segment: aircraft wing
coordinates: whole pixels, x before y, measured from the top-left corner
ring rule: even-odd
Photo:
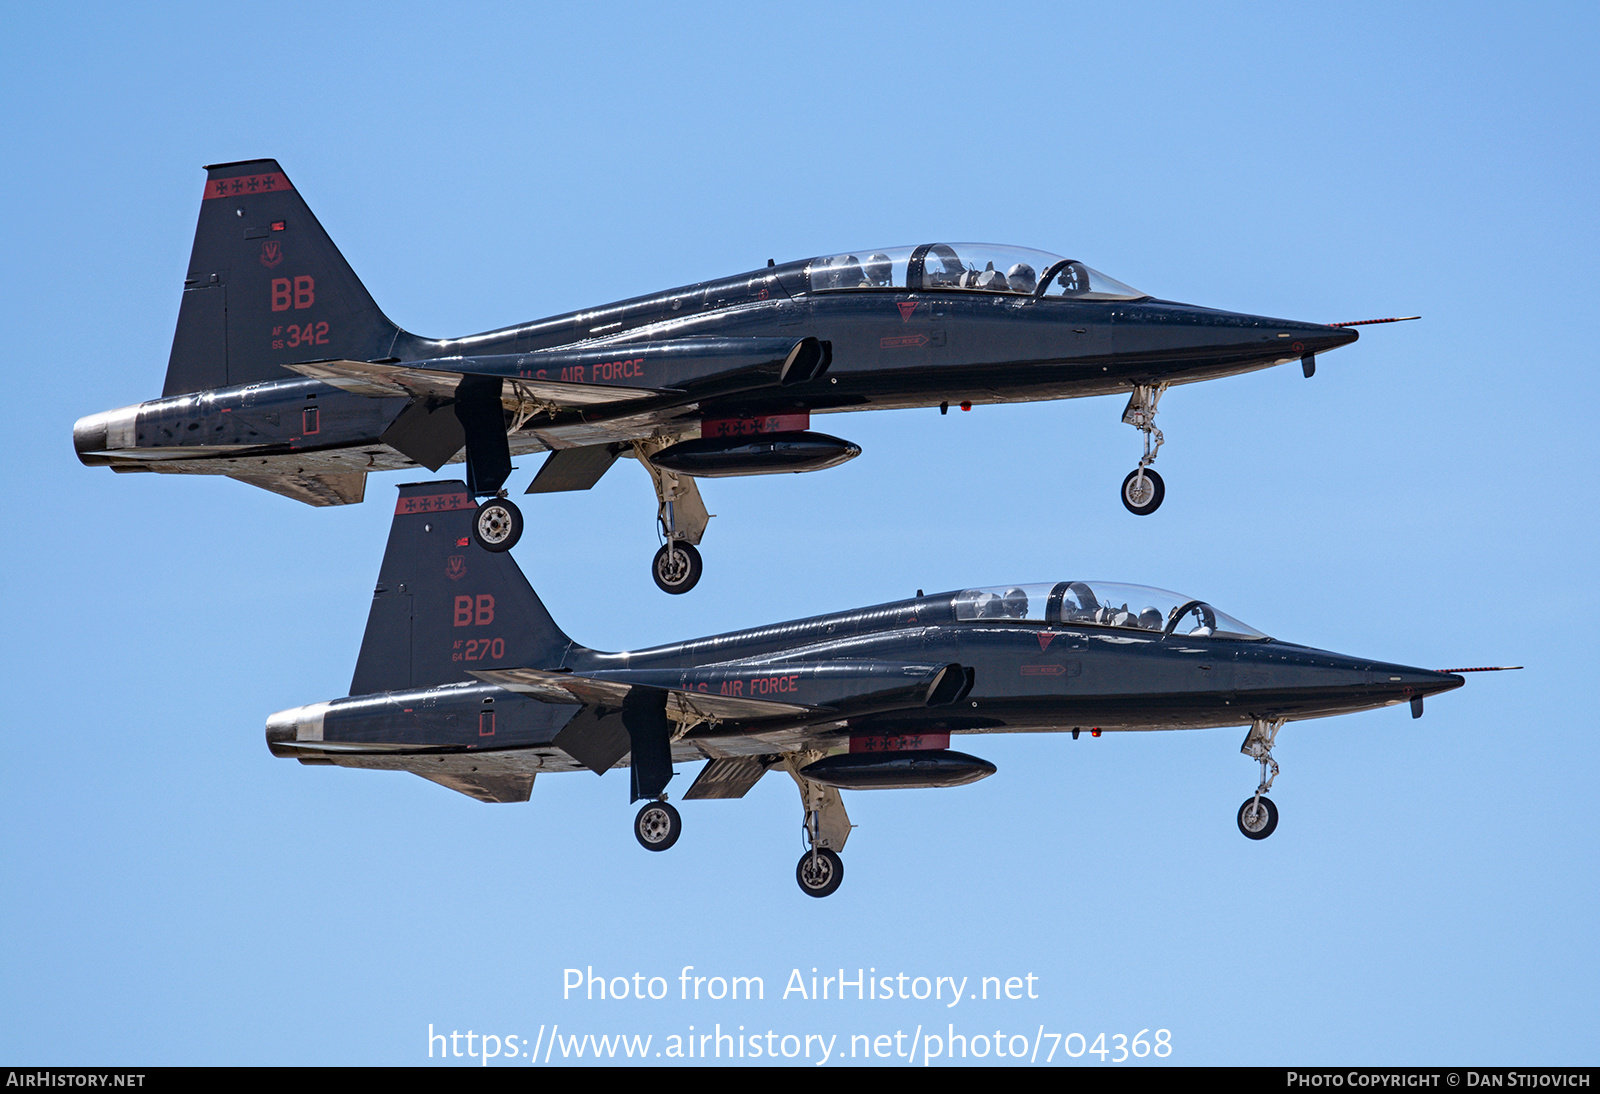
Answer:
[[[502,387],[502,404],[513,412],[529,402],[546,403],[561,409],[575,409],[642,400],[658,396],[685,394],[679,390],[582,383],[438,368],[399,363],[376,363],[339,360],[291,364],[285,367],[351,393],[375,397],[413,396],[452,399],[464,376],[486,376],[507,381]]]
[[[679,723],[692,724],[709,721],[726,722],[744,722],[814,716],[824,717],[831,713],[829,708],[705,692],[656,687],[649,685],[524,668],[473,671],[472,675],[484,681],[544,702],[618,709],[631,690],[642,686],[665,692],[668,718]]]

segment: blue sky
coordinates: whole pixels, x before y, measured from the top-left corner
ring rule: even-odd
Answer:
[[[917,5],[472,7],[444,16],[429,6],[11,6],[0,78],[5,307],[10,351],[0,629],[10,710],[1,796],[0,1057],[29,1064],[427,1063],[427,1028],[533,1039],[541,1028],[668,1037],[712,1030],[839,1037],[951,1026],[959,1035],[1171,1032],[1172,1063],[1595,1063],[1597,1048],[1594,547],[1596,8],[1587,4],[1343,6],[1318,12],[1273,5]],[[486,806],[408,775],[302,767],[266,753],[265,716],[347,690],[399,475],[375,477],[365,506],[319,511],[224,479],[112,475],[73,458],[73,419],[159,395],[205,164],[276,156],[389,316],[422,335],[457,335],[806,255],[940,239],[1008,242],[1070,254],[1156,296],[1317,322],[1422,313],[1422,322],[1367,329],[1305,381],[1293,366],[1169,392],[1161,405],[1167,502],[1145,521],[1123,512],[1115,490],[1140,450],[1116,400],[840,416],[816,424],[863,446],[857,461],[819,474],[707,482],[706,578],[688,597],[663,597],[648,580],[654,506],[645,475],[625,462],[589,493],[531,499],[517,557],[562,627],[586,645],[622,649],[953,587],[1086,576],[1180,589],[1282,639],[1426,667],[1526,663],[1523,673],[1474,676],[1413,722],[1404,708],[1289,726],[1280,736],[1279,831],[1260,845],[1239,837],[1232,815],[1257,779],[1235,732],[984,739],[999,774],[967,789],[853,794],[845,886],[823,902],[795,890],[800,808],[790,781],[771,776],[741,801],[688,803],[679,846],[652,856],[633,843],[624,775],[542,777],[528,805]],[[779,997],[794,968],[930,977],[1037,976],[1034,1000],[812,1002]],[[562,1000],[563,969],[664,977],[674,994],[659,1002]],[[677,999],[683,966],[708,976],[762,976],[767,999],[739,1004]]]

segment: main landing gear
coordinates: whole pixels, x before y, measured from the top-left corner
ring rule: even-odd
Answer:
[[[667,850],[677,842],[682,830],[681,818],[677,810],[664,800],[647,802],[636,815],[634,830],[636,838],[645,849],[658,852]]]
[[[1258,761],[1261,766],[1261,781],[1254,795],[1242,804],[1237,815],[1237,823],[1242,834],[1253,840],[1264,840],[1274,832],[1278,823],[1278,811],[1274,802],[1265,797],[1279,771],[1279,766],[1271,755],[1277,733],[1288,720],[1282,717],[1273,719],[1255,719],[1241,747],[1242,753]]]
[[[496,553],[508,551],[519,541],[524,525],[523,518],[518,507],[507,498],[505,490],[500,490],[497,496],[490,498],[479,505],[474,515],[472,526],[472,534],[475,541],[485,550]]]
[[[1160,476],[1150,468],[1164,439],[1160,430],[1155,427],[1154,421],[1160,398],[1169,385],[1165,383],[1136,385],[1122,416],[1122,421],[1139,429],[1144,436],[1144,453],[1136,469],[1125,478],[1121,492],[1124,507],[1136,515],[1148,515],[1156,511],[1164,499],[1164,484]]]
[[[678,437],[655,437],[633,443],[635,455],[650,475],[658,500],[658,520],[665,542],[652,561],[652,577],[661,590],[670,594],[686,593],[696,586],[704,568],[696,545],[700,542],[710,517],[705,508],[694,478],[656,466],[649,457],[676,442]]]
[[[798,785],[804,810],[804,837],[808,848],[796,866],[796,880],[802,892],[809,896],[820,898],[831,895],[841,886],[844,873],[843,863],[837,852],[843,849],[851,828],[839,790],[805,778],[801,771],[804,765],[820,757],[819,752],[785,754],[785,765]]]

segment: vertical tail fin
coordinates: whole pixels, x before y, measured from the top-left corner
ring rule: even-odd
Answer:
[[[470,680],[469,670],[519,667],[558,668],[574,645],[555,623],[509,553],[491,553],[478,546],[470,532],[477,504],[459,481],[402,485],[350,692],[359,695]]]
[[[281,365],[294,361],[338,358],[369,360],[391,356],[397,341],[407,336],[382,313],[274,159],[210,165],[163,393],[167,396],[290,376]]]

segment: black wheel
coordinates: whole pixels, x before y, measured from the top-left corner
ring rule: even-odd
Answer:
[[[702,572],[702,562],[700,554],[693,545],[681,540],[667,542],[655,555],[652,565],[652,576],[660,589],[670,594],[680,594],[688,592],[697,584]]]
[[[645,804],[636,816],[635,825],[635,834],[639,843],[649,851],[664,851],[672,847],[680,836],[682,827],[680,815],[674,807],[663,801],[652,801]]]
[[[1273,801],[1263,796],[1258,799],[1253,796],[1241,805],[1237,818],[1238,826],[1242,834],[1253,840],[1263,840],[1274,832],[1278,822],[1278,811]]]
[[[505,498],[491,498],[480,505],[474,515],[472,527],[473,538],[484,549],[491,552],[504,552],[509,550],[519,541],[524,525],[523,518],[517,506]]]
[[[1150,468],[1145,468],[1143,471],[1144,483],[1139,482],[1140,471],[1136,469],[1126,477],[1122,486],[1121,495],[1123,503],[1128,510],[1136,515],[1149,515],[1158,509],[1164,499],[1164,483],[1160,476]]]
[[[796,870],[796,879],[802,891],[810,896],[820,898],[833,894],[842,884],[844,868],[841,858],[830,849],[816,848],[802,855]]]

